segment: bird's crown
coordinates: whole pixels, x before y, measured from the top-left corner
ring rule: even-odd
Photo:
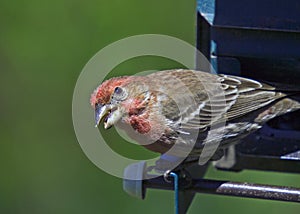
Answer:
[[[128,76],[125,76],[121,77],[116,77],[105,81],[99,86],[95,89],[90,98],[90,103],[94,108],[97,103],[103,104],[107,104],[110,100],[112,95],[116,88],[117,87],[122,86],[126,84],[130,81],[130,77]]]

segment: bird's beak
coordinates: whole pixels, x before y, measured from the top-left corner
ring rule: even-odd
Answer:
[[[121,119],[122,115],[121,111],[120,110],[117,106],[113,105],[109,104],[111,105],[100,105],[96,106],[95,111],[95,126],[96,128],[104,117],[104,128],[107,129],[111,127]]]
[[[96,106],[95,109],[95,127],[97,127],[102,119],[109,111],[106,105],[100,105],[100,104]]]

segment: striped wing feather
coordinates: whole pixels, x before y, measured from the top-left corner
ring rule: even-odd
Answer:
[[[205,130],[211,125],[220,121],[231,120],[242,116],[265,106],[284,95],[284,94],[274,91],[274,88],[270,86],[250,79],[227,75],[214,75],[209,73],[189,70],[172,70],[163,72],[161,82],[162,87],[173,87],[173,93],[182,97],[182,102],[168,101],[174,103],[163,103],[163,106],[168,106],[168,108],[163,108],[165,116],[172,120],[175,119],[180,125],[182,129],[194,129]],[[178,105],[185,105],[183,97],[186,96],[182,91],[183,86],[188,88],[193,95],[198,108],[195,107],[185,106],[183,111],[178,109]],[[170,76],[175,77],[177,82],[179,80],[184,84],[179,86],[170,80]],[[174,118],[174,110],[176,107],[179,117]],[[171,84],[171,86],[166,84]]]

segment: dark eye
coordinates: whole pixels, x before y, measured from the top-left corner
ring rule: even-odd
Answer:
[[[123,89],[119,87],[116,87],[114,91],[114,93],[119,95],[123,93]]]
[[[120,100],[118,101],[124,100],[127,96],[126,90],[120,87],[116,87],[114,90],[113,99],[116,100]]]

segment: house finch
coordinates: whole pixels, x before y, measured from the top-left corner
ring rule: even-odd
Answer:
[[[190,155],[200,154],[206,144],[217,142],[218,148],[223,149],[236,142],[259,128],[266,122],[275,117],[300,108],[300,103],[289,98],[287,94],[278,91],[272,86],[250,79],[228,75],[216,75],[205,72],[182,69],[178,70],[169,70],[161,71],[144,76],[126,76],[113,78],[104,82],[92,93],[90,102],[95,111],[95,117],[96,127],[103,119],[105,130],[116,124],[122,129],[133,139],[148,149],[162,154],[171,149],[174,145],[178,146],[176,151],[171,153],[180,156],[180,151],[186,148]]]

